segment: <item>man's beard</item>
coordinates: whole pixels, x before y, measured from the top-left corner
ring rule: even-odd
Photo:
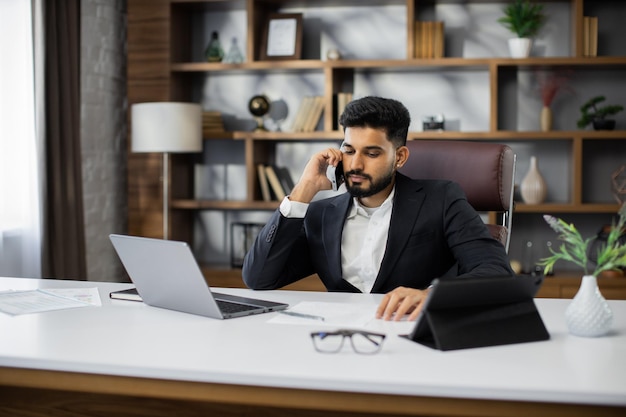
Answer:
[[[346,181],[346,188],[348,192],[352,197],[361,198],[373,196],[383,190],[393,182],[395,172],[392,168],[386,175],[374,181],[371,176],[365,174],[361,171],[350,171],[345,173],[346,178],[352,174],[359,175],[366,178],[370,184],[370,188],[363,188],[361,184],[354,185],[350,181]]]

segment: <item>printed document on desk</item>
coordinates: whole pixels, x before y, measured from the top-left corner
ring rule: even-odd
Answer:
[[[62,289],[46,290],[12,291],[0,292],[0,311],[12,315],[17,315],[35,313],[90,306],[101,305],[99,294],[97,288],[82,288],[80,289]]]
[[[374,323],[376,328],[382,326],[375,322],[383,322],[375,317],[377,305],[365,304],[354,304],[323,302],[316,302],[302,301],[290,307],[286,310],[277,314],[268,321],[268,323],[285,324],[296,324],[325,326],[354,328],[371,327]],[[414,322],[409,322],[403,319],[403,321],[394,323],[400,327],[410,329],[414,326]]]

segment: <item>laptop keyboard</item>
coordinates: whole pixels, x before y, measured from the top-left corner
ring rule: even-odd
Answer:
[[[219,307],[222,313],[226,314],[230,314],[235,313],[246,311],[258,309],[258,306],[249,305],[237,303],[230,302],[222,300],[216,300]]]

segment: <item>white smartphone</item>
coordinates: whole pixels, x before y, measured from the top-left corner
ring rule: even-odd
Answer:
[[[337,191],[340,186],[342,185],[345,180],[343,172],[343,167],[342,162],[338,162],[337,168],[331,165],[328,166],[326,174],[331,183],[332,189],[333,191]]]

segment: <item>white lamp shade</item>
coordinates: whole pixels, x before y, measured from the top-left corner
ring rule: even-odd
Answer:
[[[173,153],[196,152],[202,151],[202,109],[200,105],[191,103],[161,102],[135,104],[131,106],[131,136],[132,144],[130,149],[134,152],[168,152]]]

